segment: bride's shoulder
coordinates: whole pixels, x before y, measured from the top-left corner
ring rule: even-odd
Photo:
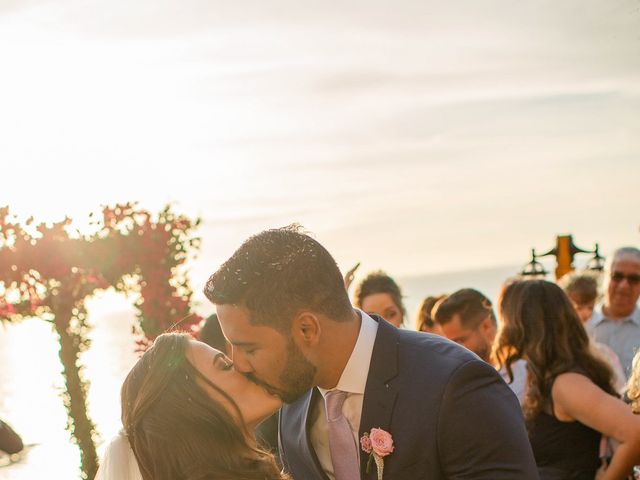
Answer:
[[[127,438],[123,431],[120,431],[108,442],[95,480],[114,480],[118,479],[131,480],[138,480],[142,478],[134,455]]]
[[[115,454],[124,454],[128,455],[131,448],[128,440],[123,430],[120,430],[117,434],[112,437],[106,444],[105,450],[105,456],[108,454],[112,455]]]

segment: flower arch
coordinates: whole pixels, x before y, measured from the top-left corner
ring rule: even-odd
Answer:
[[[83,369],[79,361],[79,355],[89,347],[87,315],[84,300],[99,290],[113,287],[116,291],[136,294],[137,326],[138,345],[142,348],[157,336],[179,324],[181,330],[193,330],[202,318],[191,312],[191,292],[183,265],[191,252],[199,247],[199,238],[193,237],[193,230],[200,224],[182,215],[176,215],[169,205],[155,216],[133,203],[102,208],[102,215],[90,216],[92,234],[82,234],[72,230],[72,221],[67,218],[55,224],[34,224],[32,217],[22,224],[10,214],[8,207],[0,208],[0,322],[16,322],[29,317],[37,317],[51,323],[59,337],[60,345],[59,355],[66,385],[63,400],[69,416],[68,427],[73,440],[80,446],[82,477],[92,479],[97,471],[98,463],[95,446],[95,427],[87,413],[86,402],[88,383],[83,377]]]

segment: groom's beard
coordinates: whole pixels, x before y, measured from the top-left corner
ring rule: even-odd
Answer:
[[[314,386],[314,381],[317,369],[313,364],[306,359],[300,350],[290,337],[287,346],[287,358],[282,372],[279,378],[281,386],[276,387],[257,378],[252,374],[246,374],[247,378],[262,387],[268,392],[281,398],[284,403],[293,403]]]
[[[479,347],[478,351],[474,352],[475,353],[483,360],[488,363],[490,363],[491,349],[491,345],[487,343]]]
[[[280,377],[280,381],[282,386],[280,397],[285,403],[293,403],[314,386],[314,381],[317,370],[316,366],[309,362],[294,342],[290,337],[287,347],[287,360]]]

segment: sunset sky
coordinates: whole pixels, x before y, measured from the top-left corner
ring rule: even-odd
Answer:
[[[434,2],[428,0],[303,2],[291,0],[224,2],[205,0],[115,2],[111,0],[4,1],[0,3],[0,153],[3,180],[0,201],[18,214],[51,221],[66,215],[83,218],[103,204],[136,200],[153,211],[172,201],[178,211],[203,217],[202,250],[193,269],[194,289],[249,235],[262,229],[297,221],[309,229],[335,256],[343,270],[360,260],[364,271],[381,267],[398,276],[526,263],[530,248],[550,249],[556,234],[573,233],[577,244],[588,249],[598,240],[605,254],[621,244],[640,244],[640,3],[636,0],[594,0],[518,2],[495,0]]]

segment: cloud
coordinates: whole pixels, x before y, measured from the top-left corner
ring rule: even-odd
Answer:
[[[3,2],[0,8],[0,43],[13,46],[0,52],[3,75],[0,79],[0,159],[16,178],[29,178],[30,196],[17,181],[4,189],[5,198],[26,210],[40,208],[45,215],[83,206],[136,197],[153,206],[174,199],[221,228],[221,236],[207,232],[208,251],[228,250],[252,230],[299,219],[328,240],[345,263],[357,258],[374,262],[382,256],[399,273],[525,261],[528,247],[568,227],[589,238],[622,238],[631,220],[622,207],[633,203],[633,182],[640,174],[637,112],[640,105],[640,24],[637,0],[575,0],[520,3],[502,0],[436,2],[364,0],[313,2],[287,0],[236,2],[142,0],[134,2],[65,0],[61,1]],[[365,246],[360,239],[367,232],[376,232]],[[606,233],[595,219],[606,217]],[[464,250],[472,237],[474,251]]]

